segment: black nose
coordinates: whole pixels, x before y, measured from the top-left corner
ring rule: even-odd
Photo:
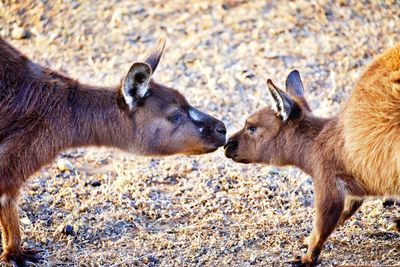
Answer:
[[[224,135],[227,133],[225,125],[221,122],[217,124],[215,128],[216,132],[217,132]]]
[[[238,141],[233,139],[229,139],[227,143],[224,145],[224,149],[230,148],[228,149],[235,150],[238,146]]]

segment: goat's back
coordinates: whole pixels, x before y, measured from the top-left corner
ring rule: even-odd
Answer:
[[[400,44],[398,44],[375,59],[362,75],[345,106],[341,116],[344,140],[344,159],[346,167],[369,189],[372,194],[381,195],[400,195]]]

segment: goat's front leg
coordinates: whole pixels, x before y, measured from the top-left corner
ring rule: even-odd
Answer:
[[[318,258],[325,242],[337,225],[341,217],[344,207],[344,193],[336,186],[336,180],[330,181],[315,181],[315,203],[316,213],[315,224],[311,234],[308,240],[308,249],[306,255],[293,262],[295,266],[316,266],[318,262]]]
[[[15,266],[26,266],[30,262],[36,262],[40,259],[33,250],[27,250],[21,248],[21,236],[20,232],[19,223],[18,212],[16,204],[16,197],[11,198],[6,195],[3,195],[0,202],[0,220],[2,231],[2,236],[3,252],[1,255],[2,260],[6,262],[11,263]]]

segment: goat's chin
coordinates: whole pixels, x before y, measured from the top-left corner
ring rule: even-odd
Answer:
[[[232,159],[236,162],[244,164],[247,164],[252,163],[252,162],[246,159],[236,158]]]
[[[177,155],[198,155],[210,153],[214,152],[220,147],[216,146],[205,146],[207,147],[203,147],[193,148],[188,150],[170,149],[165,148],[163,149],[161,148],[157,150],[143,151],[127,150],[127,152],[138,155],[142,156],[155,157],[161,157]]]
[[[204,148],[196,150],[188,151],[180,154],[191,155],[198,155],[210,153],[214,152],[220,147],[204,147]]]

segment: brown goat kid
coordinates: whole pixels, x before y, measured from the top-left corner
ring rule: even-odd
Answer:
[[[134,63],[120,85],[111,88],[86,85],[32,62],[0,37],[0,222],[2,230],[3,260],[18,266],[25,266],[28,261],[36,262],[39,258],[34,251],[21,248],[21,239],[16,202],[20,189],[27,179],[44,165],[50,163],[60,151],[69,148],[84,146],[102,146],[115,147],[126,151],[143,155],[200,154],[214,151],[226,142],[226,128],[222,122],[190,106],[184,96],[175,90],[156,83],[151,78],[159,62],[165,44],[164,40],[160,40],[157,49],[143,62]]]
[[[298,266],[316,266],[324,243],[337,225],[349,218],[361,206],[364,196],[400,196],[400,43],[374,60],[361,77],[342,111],[336,116],[329,119],[320,118],[313,115],[304,97],[303,86],[298,71],[292,71],[286,79],[286,92],[278,88],[269,79],[267,84],[274,103],[273,108],[264,108],[248,118],[244,128],[231,137],[225,147],[225,155],[235,161],[243,163],[265,163],[279,166],[292,165],[297,166],[313,177],[314,183],[316,216],[313,230],[307,241],[308,249],[307,254],[293,262]],[[397,226],[400,226],[400,220],[396,220]]]

